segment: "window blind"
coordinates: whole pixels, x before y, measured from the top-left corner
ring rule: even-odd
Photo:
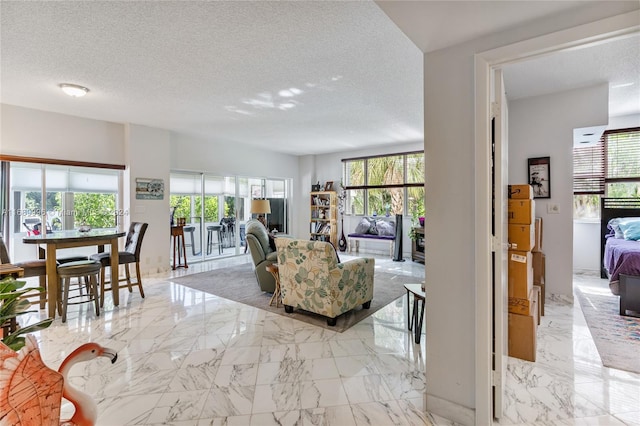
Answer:
[[[607,152],[607,159],[606,180],[612,182],[618,182],[628,180],[636,180],[640,179],[640,128],[617,131],[605,132],[604,136],[606,140]]]
[[[573,190],[575,195],[598,194],[604,194],[605,190],[605,161],[604,136],[595,144],[582,147],[574,147],[573,152]]]

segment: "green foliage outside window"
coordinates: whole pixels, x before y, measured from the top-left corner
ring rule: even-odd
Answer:
[[[75,214],[74,223],[74,227],[86,224],[91,226],[91,228],[108,228],[116,226],[115,216],[116,208],[115,194],[93,193],[74,193],[74,208]]]
[[[202,204],[202,196],[182,195],[170,195],[170,207],[176,207],[174,218],[186,218],[187,223],[199,223],[201,214]],[[218,196],[206,196],[204,204],[205,212],[204,211],[205,222],[219,222],[218,205]],[[192,216],[191,204],[193,200],[194,211]]]
[[[407,213],[411,215],[417,223],[417,218],[425,215],[424,198],[424,186],[416,187],[406,185],[424,183],[424,152],[407,154],[385,156],[345,161],[344,166],[345,187],[363,186],[367,187],[372,186],[392,185],[394,186],[383,188],[347,189],[347,199],[345,212],[351,214],[384,215],[405,214],[405,193],[408,198],[406,205]]]
[[[191,196],[185,195],[170,195],[170,206],[175,209],[174,218],[186,218],[189,222],[191,214]]]

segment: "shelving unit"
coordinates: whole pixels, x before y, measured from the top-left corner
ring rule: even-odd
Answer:
[[[310,192],[310,239],[314,241],[324,241],[331,242],[336,248],[338,244],[337,227],[337,193],[333,191]]]

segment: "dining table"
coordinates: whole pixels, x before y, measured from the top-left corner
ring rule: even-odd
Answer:
[[[110,264],[110,272],[111,280],[118,280],[119,255],[118,250],[118,239],[126,235],[126,232],[122,232],[117,230],[100,229],[83,232],[76,230],[53,231],[37,235],[26,236],[22,239],[23,243],[27,244],[46,245],[46,264],[48,295],[47,299],[48,303],[48,313],[51,318],[55,318],[56,312],[59,278],[57,272],[57,264],[56,251],[59,249],[92,246],[98,246],[98,252],[104,252],[104,245],[110,245],[110,251],[111,255]],[[113,302],[115,306],[119,306],[119,290],[117,285],[112,287],[112,292]]]

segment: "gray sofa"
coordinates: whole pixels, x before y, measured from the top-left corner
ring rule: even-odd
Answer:
[[[266,267],[273,263],[277,263],[277,255],[276,251],[271,249],[269,245],[269,238],[267,230],[262,223],[254,219],[252,219],[246,222],[246,240],[252,258],[256,276],[260,289],[265,292],[273,293],[275,290],[275,280],[272,274],[266,270]]]

